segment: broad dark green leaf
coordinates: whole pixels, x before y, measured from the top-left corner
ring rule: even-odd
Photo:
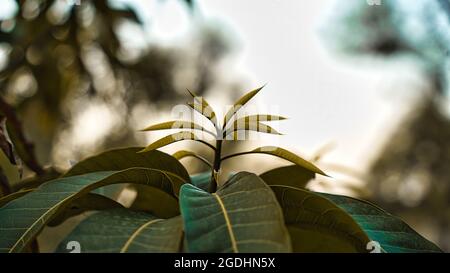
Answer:
[[[285,222],[290,234],[291,239],[294,252],[367,252],[366,245],[370,241],[368,237],[355,221],[345,212],[329,200],[309,191],[286,186],[273,185],[271,187],[275,194],[283,210]]]
[[[142,147],[133,147],[129,148],[124,148],[107,151],[91,157],[86,158],[75,165],[67,172],[64,175],[65,177],[100,171],[117,171],[135,167],[151,168],[166,171],[175,174],[189,182],[189,174],[181,163],[170,155],[156,150],[146,153],[136,153],[143,149]]]
[[[282,212],[272,191],[259,177],[250,173],[242,172],[234,176],[213,194],[207,192],[190,184],[183,185],[180,194],[180,206],[183,219],[186,239],[186,248],[190,252],[291,252],[291,243],[283,219]]]
[[[227,112],[224,118],[224,123],[223,128],[225,128],[227,124],[231,121],[231,119],[238,110],[240,109],[258,93],[264,86],[263,86],[249,92],[244,95],[239,99],[235,102],[231,109]]]
[[[197,174],[192,175],[191,178],[191,183],[195,186],[205,191],[208,191],[209,184],[211,180],[211,171],[207,172],[205,172]]]
[[[299,252],[368,252],[373,250],[371,246],[380,245],[380,252],[440,252],[439,248],[421,236],[402,221],[394,216],[365,201],[343,196],[318,193],[291,187],[273,185],[272,189],[275,193],[283,209],[285,221],[290,233],[294,251]]]
[[[135,199],[129,209],[146,212],[150,213],[156,217],[165,219],[174,217],[180,214],[178,199],[171,195],[157,188],[144,186],[135,187],[135,185],[130,186],[134,188],[138,191]]]
[[[291,166],[286,166],[273,169],[266,172],[259,176],[269,185],[281,185],[290,186],[298,188],[305,188],[310,181],[315,178],[315,172],[305,168],[298,165],[289,165]]]
[[[75,216],[88,211],[102,210],[118,208],[124,208],[121,204],[105,196],[93,193],[89,193],[79,198],[74,200],[67,205],[63,211],[55,216],[48,224],[48,226],[56,226],[62,223],[67,219],[71,217]],[[152,188],[151,186],[146,188]]]
[[[191,132],[179,132],[167,136],[160,139],[147,146],[147,147],[140,151],[139,152],[139,153],[143,153],[152,151],[176,142],[186,140],[192,140],[200,142],[215,150],[214,146],[213,146],[206,142],[202,140],[197,139],[195,135]]]
[[[169,219],[160,219],[148,213],[142,212],[136,212],[125,209],[116,209],[112,210],[106,210],[95,213],[79,224],[61,243],[58,247],[57,252],[68,252],[67,247],[68,243],[72,241],[77,241],[80,245],[80,253],[87,253],[98,252],[103,253],[119,253],[130,252],[135,253],[139,252],[143,253],[166,252],[179,252],[181,246],[183,235],[181,218],[177,217]]]
[[[261,147],[255,149],[251,151],[238,153],[226,156],[222,158],[222,161],[231,158],[242,155],[253,154],[265,154],[275,156],[284,159],[304,168],[311,171],[322,175],[326,175],[325,173],[312,163],[289,151],[279,147],[269,146]]]
[[[170,173],[151,169],[141,168],[132,168],[125,170],[116,172],[112,171],[96,172],[77,176],[65,177],[47,182],[34,191],[12,201],[0,208],[0,252],[20,252],[29,244],[46,224],[59,213],[63,211],[71,202],[84,195],[98,188],[112,184],[127,183],[142,184],[159,188],[170,194],[176,194],[177,190],[184,182],[181,178]]]
[[[28,193],[34,190],[35,189],[27,189],[29,190],[24,190],[12,193],[12,194],[7,195],[0,198],[0,208],[11,201],[23,196]]]
[[[169,122],[165,122],[153,125],[141,130],[142,131],[155,131],[159,130],[178,129],[186,129],[199,130],[207,133],[211,135],[215,138],[216,138],[216,134],[193,122],[189,121],[167,121]]]
[[[365,232],[371,240],[379,243],[381,247],[381,251],[391,253],[432,252],[443,252],[437,246],[420,235],[399,218],[366,201],[344,196],[319,193],[322,196],[331,201],[339,207],[353,217],[353,218]]]

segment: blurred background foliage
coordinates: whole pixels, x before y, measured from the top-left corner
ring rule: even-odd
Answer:
[[[0,146],[10,163],[23,165],[23,178],[36,174],[43,179],[53,177],[80,159],[98,152],[115,147],[144,145],[150,142],[146,135],[137,131],[155,121],[165,120],[174,104],[187,102],[186,88],[201,94],[214,94],[212,99],[224,105],[246,91],[243,87],[247,79],[233,70],[226,61],[236,49],[236,38],[226,25],[203,16],[195,1],[177,0],[187,16],[187,31],[177,40],[168,43],[147,34],[158,22],[158,18],[143,15],[137,6],[124,1],[90,0],[73,1],[69,0],[9,0],[17,8],[0,18]],[[312,182],[310,188],[334,191],[332,185],[341,185],[352,195],[369,199],[387,210],[399,216],[446,251],[450,251],[450,143],[449,110],[450,46],[450,0],[417,0],[412,5],[410,0],[383,1],[381,6],[369,6],[365,0],[346,0],[345,5],[339,0],[321,32],[321,37],[328,50],[343,58],[342,63],[354,58],[375,57],[377,61],[408,60],[422,71],[427,83],[405,117],[390,134],[381,130],[378,135],[386,140],[380,148],[373,146],[377,156],[371,161],[367,170],[349,168],[337,162],[327,163],[323,158],[331,150],[328,144],[311,157],[324,169],[346,174],[349,179],[330,179],[320,178]],[[233,171],[247,167],[260,171],[266,166],[281,162],[245,160],[227,166],[228,170]],[[0,171],[0,196],[11,191],[6,181],[6,170]],[[191,172],[202,171],[202,166],[188,161],[186,165]],[[44,231],[44,237],[56,236],[55,230]],[[238,144],[224,147],[228,149],[237,149]],[[276,48],[266,54],[280,54]],[[154,5],[152,15],[158,14],[158,8]],[[6,158],[0,158],[3,167]],[[323,83],[324,88],[332,88]],[[13,145],[17,155],[12,152]]]
[[[163,111],[177,103],[187,101],[186,87],[201,95],[215,86],[218,76],[213,67],[232,49],[232,45],[214,23],[205,23],[197,13],[194,4],[188,0],[179,0],[190,16],[189,20],[193,27],[182,41],[183,45],[167,45],[143,38],[146,26],[151,28],[155,22],[145,23],[153,18],[143,18],[134,6],[118,1],[99,0],[95,1],[84,0],[79,2],[68,0],[17,0],[16,4],[17,10],[11,16],[0,21],[0,48],[7,57],[0,72],[0,101],[3,115],[7,117],[7,124],[20,157],[24,159],[26,168],[43,175],[43,166],[55,165],[66,169],[71,161],[76,161],[85,156],[104,149],[119,146],[135,145],[143,134],[135,133],[143,124],[139,115],[149,111]],[[231,84],[221,88],[233,90],[237,87]]]
[[[331,23],[325,32],[325,39],[335,51],[348,56],[378,57],[386,61],[406,59],[411,60],[415,66],[419,67],[425,78],[427,85],[413,104],[405,117],[387,139],[365,176],[367,183],[368,197],[388,211],[401,216],[415,228],[429,236],[445,250],[450,251],[450,120],[450,11],[450,0],[419,0],[414,2],[401,0],[384,1],[378,6],[369,6],[365,1],[351,0],[330,19]]]

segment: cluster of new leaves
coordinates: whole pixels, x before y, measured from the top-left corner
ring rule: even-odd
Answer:
[[[80,244],[81,252],[294,252],[440,252],[439,248],[419,235],[401,220],[368,202],[348,197],[315,192],[305,189],[306,184],[318,174],[325,174],[313,164],[290,152],[280,148],[259,148],[255,150],[222,157],[218,146],[202,141],[214,150],[213,172],[190,175],[177,159],[156,149],[177,140],[171,135],[144,148],[140,147],[112,150],[81,161],[59,178],[43,183],[36,187],[36,183],[22,185],[23,189],[0,199],[0,252],[24,252],[44,227],[57,225],[72,216],[87,211],[94,211],[71,232],[59,245],[57,252],[66,252],[68,243],[75,241]],[[277,156],[295,164],[271,170],[259,175],[248,172],[241,172],[234,175],[216,189],[211,190],[211,184],[215,183],[215,175],[222,160],[247,153],[263,153]],[[138,196],[128,208],[113,199],[102,189],[116,184],[130,184],[138,190]],[[238,109],[251,99],[261,89],[257,89],[242,97],[226,115],[222,127],[218,126],[214,112],[210,108],[208,117],[216,128],[215,136],[226,135],[225,129]],[[152,126],[149,130],[172,129],[173,122]],[[178,158],[195,153],[183,151],[176,154]],[[181,122],[190,129],[200,129],[191,123]],[[203,113],[208,104],[202,102],[201,109],[193,107]],[[222,139],[216,137],[216,144],[220,145]],[[181,133],[192,137],[191,131]]]

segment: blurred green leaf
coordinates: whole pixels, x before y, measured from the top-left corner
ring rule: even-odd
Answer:
[[[207,192],[190,184],[183,185],[180,194],[180,206],[183,219],[187,244],[186,249],[191,252],[291,252],[291,246],[290,239],[283,221],[282,212],[275,197],[269,187],[257,176],[253,174],[243,172],[234,176],[213,194]]]
[[[2,173],[6,177],[9,188],[20,180],[20,174],[19,167],[16,165],[11,163],[7,156],[4,154],[3,150],[0,149],[0,176]]]
[[[81,253],[90,253],[95,252],[106,253],[133,252],[131,253],[179,252],[183,240],[182,222],[181,218],[177,217],[169,219],[161,219],[144,212],[136,212],[125,209],[116,209],[98,212],[90,216],[77,226],[74,231],[65,238],[58,247],[57,252],[69,252],[66,248],[69,241],[76,241],[80,243]]]

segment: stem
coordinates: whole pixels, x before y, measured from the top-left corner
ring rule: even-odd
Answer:
[[[221,161],[221,154],[222,144],[222,140],[216,140],[216,147],[214,159],[213,168],[211,176],[211,181],[209,187],[209,192],[212,193],[216,192],[217,188],[217,183],[218,183],[217,179],[217,175],[220,169]]]

